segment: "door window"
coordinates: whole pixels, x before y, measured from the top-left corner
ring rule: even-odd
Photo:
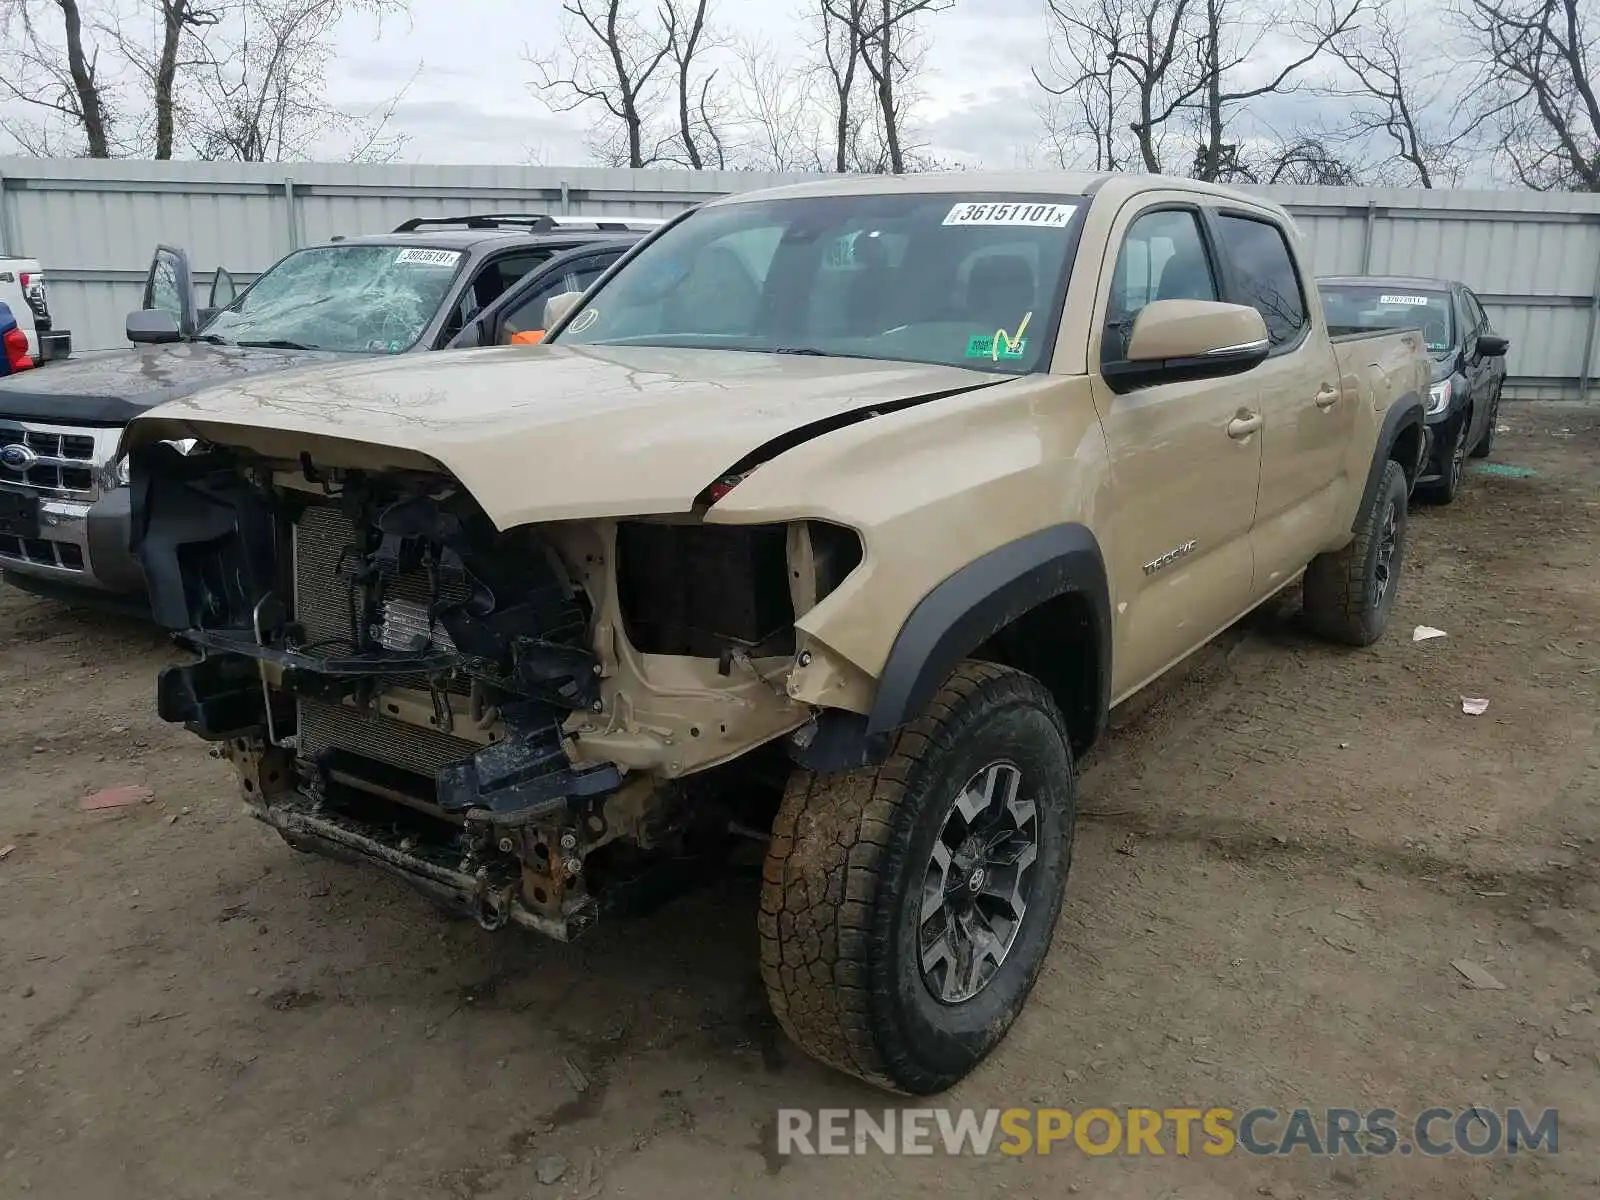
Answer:
[[[1304,294],[1290,250],[1282,232],[1276,225],[1267,221],[1224,214],[1217,219],[1223,249],[1238,295],[1232,298],[1238,302],[1256,308],[1263,318],[1271,345],[1275,348],[1294,342],[1308,324]]]
[[[1102,362],[1118,361],[1124,357],[1127,341],[1138,313],[1151,301],[1180,299],[1216,301],[1219,295],[1214,274],[1195,211],[1174,209],[1149,212],[1137,218],[1127,230],[1115,267],[1108,306],[1107,328],[1102,343]]]
[[[187,316],[187,306],[183,291],[188,282],[188,274],[177,256],[163,248],[154,255],[147,279],[143,308],[167,313],[182,326]]]
[[[517,340],[515,335],[544,330],[544,308],[548,300],[561,293],[586,291],[615,260],[617,254],[603,258],[591,258],[578,261],[557,272],[549,279],[536,287],[507,311],[503,318],[497,339],[500,344],[509,344]]]

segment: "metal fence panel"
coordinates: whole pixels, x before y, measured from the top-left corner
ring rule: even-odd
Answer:
[[[386,230],[413,216],[441,216],[470,211],[534,211],[570,215],[667,216],[706,198],[805,178],[767,173],[515,166],[169,163],[0,159],[0,252],[36,256],[50,279],[53,310],[83,350],[123,346],[123,320],[139,301],[143,273],[155,243],[186,247],[199,278],[224,265],[242,284],[293,248],[335,236]],[[1600,371],[1600,339],[1595,336],[1600,297],[1600,195],[1281,187],[1253,189],[1288,207],[1307,240],[1317,272],[1416,274],[1462,279],[1479,294],[1499,330],[1512,338],[1510,396],[1585,397]]]

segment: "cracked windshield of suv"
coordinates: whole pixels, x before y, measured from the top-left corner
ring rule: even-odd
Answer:
[[[358,353],[399,353],[413,347],[443,303],[462,258],[461,251],[413,246],[352,244],[308,248],[289,255],[264,274],[231,305],[219,312],[198,334],[201,339],[229,344],[274,346]]]
[[[1048,364],[1050,336],[1064,292],[1082,198],[947,193],[805,197],[707,206],[670,228],[629,260],[552,341],[586,345],[679,347],[912,361],[1015,374],[1039,370]]]

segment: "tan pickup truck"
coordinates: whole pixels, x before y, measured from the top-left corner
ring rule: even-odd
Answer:
[[[707,872],[733,836],[766,842],[759,920],[763,974],[779,1021],[812,1055],[891,1089],[927,1094],[960,1079],[1002,1039],[1040,969],[1062,899],[1074,840],[1075,762],[1102,735],[1108,712],[1255,606],[1302,579],[1307,626],[1352,646],[1380,637],[1399,585],[1409,487],[1423,454],[1429,358],[1413,331],[1330,340],[1292,221],[1274,205],[1193,182],[1116,175],[969,174],[845,179],[730,197],[689,212],[637,247],[561,316],[545,343],[318,368],[215,388],[149,412],[130,426],[136,542],[157,617],[201,654],[160,676],[160,714],[227,748],[251,810],[296,847],[378,865],[494,927],[510,922],[563,938]]]

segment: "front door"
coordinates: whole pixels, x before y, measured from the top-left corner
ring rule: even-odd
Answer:
[[[1319,313],[1314,313],[1285,235],[1276,223],[1255,214],[1225,211],[1211,214],[1227,268],[1226,300],[1256,308],[1262,315],[1271,347],[1267,361],[1251,373],[1263,417],[1261,481],[1252,537],[1255,570],[1254,599],[1260,599],[1288,583],[1320,549],[1338,523],[1336,509],[1363,485],[1350,480],[1351,456],[1361,401],[1353,378],[1346,387]]]
[[[1223,379],[1159,384],[1117,393],[1097,373],[1092,384],[1108,447],[1113,491],[1102,540],[1111,582],[1115,640],[1112,692],[1115,703],[1205,641],[1247,607],[1252,577],[1251,533],[1261,461],[1258,386],[1252,373]],[[1100,363],[1117,360],[1142,306],[1158,299],[1221,299],[1216,259],[1196,208],[1142,196],[1137,209],[1119,219],[1112,238],[1120,247],[1111,281],[1103,287],[1098,319]]]

